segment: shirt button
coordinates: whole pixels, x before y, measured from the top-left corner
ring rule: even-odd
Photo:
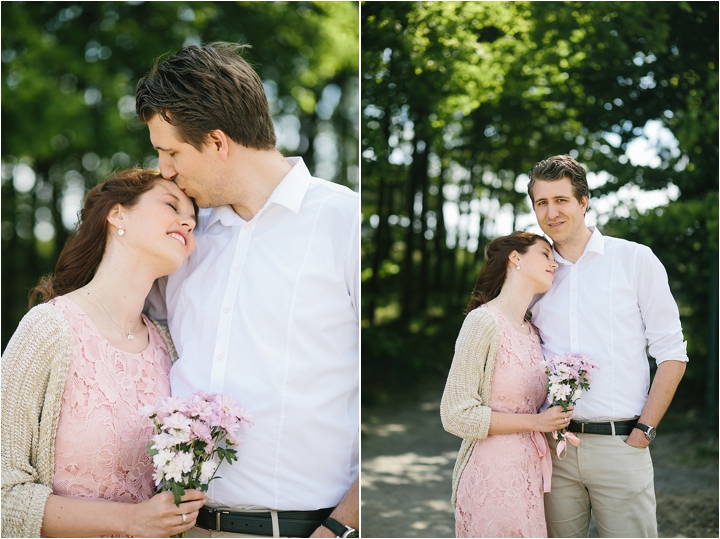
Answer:
[[[576,337],[571,337],[573,338],[570,340],[575,341],[578,339]]]
[[[224,359],[224,355],[222,354],[218,354],[217,357],[218,360],[221,361]]]
[[[232,267],[233,271],[238,271],[240,270],[240,266],[238,265],[236,265]]]
[[[244,225],[244,229],[248,231],[249,231],[253,230],[254,226],[253,225],[248,223],[249,224]]]
[[[223,310],[224,313],[229,313],[230,309],[229,307],[225,307]]]

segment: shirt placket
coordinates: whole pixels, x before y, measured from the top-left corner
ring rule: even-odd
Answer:
[[[578,313],[578,297],[579,293],[578,286],[579,260],[578,262],[572,265],[570,269],[570,294],[569,309],[570,331],[570,351],[573,353],[579,353]]]
[[[255,226],[252,221],[243,225],[239,231],[234,254],[226,287],[220,305],[220,312],[212,363],[210,382],[211,392],[222,392],[224,388],[225,373],[227,366],[233,317],[240,280]]]

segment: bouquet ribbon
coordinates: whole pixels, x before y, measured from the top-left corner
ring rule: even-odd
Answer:
[[[568,441],[576,447],[578,447],[581,441],[574,433],[568,431],[561,434],[562,438],[558,443],[556,449],[558,457],[562,460],[566,457],[561,455],[566,449],[566,442]],[[557,440],[557,431],[553,431],[553,435]]]
[[[536,431],[532,431],[532,438],[540,457],[540,461],[543,480],[543,484],[544,492],[550,492],[551,488],[552,466],[550,448],[546,437],[543,433]]]

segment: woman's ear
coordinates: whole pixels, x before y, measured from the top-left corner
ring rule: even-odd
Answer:
[[[125,217],[124,207],[120,204],[115,204],[108,214],[107,219],[110,225],[118,229],[118,231],[122,230],[124,231],[125,221],[124,217]],[[124,235],[123,231],[120,235]]]
[[[517,250],[513,250],[508,256],[508,260],[511,264],[515,266],[519,265],[520,259],[520,255]]]

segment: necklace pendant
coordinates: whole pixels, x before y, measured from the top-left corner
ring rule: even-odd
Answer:
[[[127,335],[127,339],[129,340],[133,340],[134,338],[132,334],[128,333]]]

